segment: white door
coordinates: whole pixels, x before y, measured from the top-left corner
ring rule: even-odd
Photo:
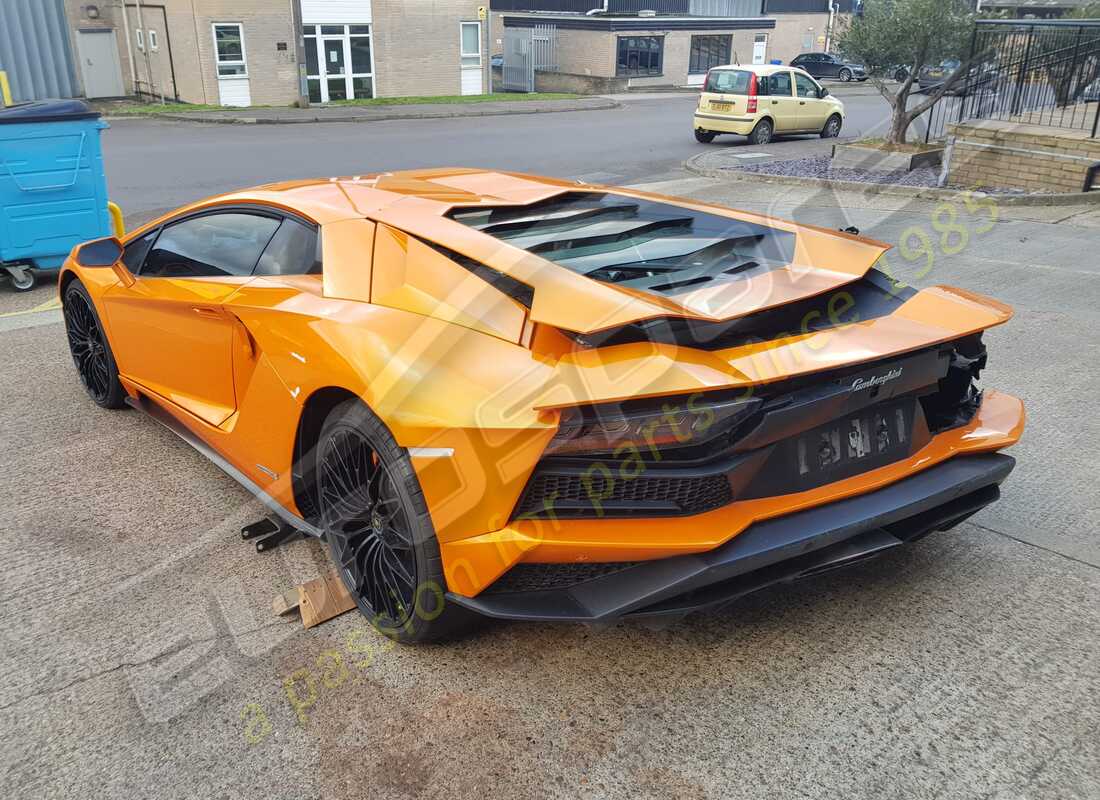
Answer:
[[[461,95],[479,95],[483,93],[481,42],[481,22],[460,22],[461,66]]]
[[[754,36],[752,64],[765,64],[767,44],[767,34],[756,34]]]
[[[120,97],[125,96],[115,30],[110,28],[77,30],[77,47],[86,98]]]

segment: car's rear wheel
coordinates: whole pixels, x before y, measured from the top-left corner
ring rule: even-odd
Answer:
[[[713,132],[697,129],[694,131],[695,139],[699,142],[708,144],[714,141],[716,134]]]
[[[362,612],[381,633],[404,643],[422,642],[454,637],[466,631],[479,617],[447,600],[438,543],[419,483],[407,454],[399,447],[383,423],[360,400],[352,399],[338,405],[325,420],[316,452],[316,493],[321,526],[342,580]]]
[[[904,82],[908,77],[908,71],[904,69],[898,69],[894,74],[894,80],[899,83]]]
[[[820,133],[820,138],[834,138],[839,135],[842,125],[842,121],[840,115],[834,114],[829,117]]]
[[[120,382],[116,362],[90,295],[82,283],[77,279],[69,283],[65,290],[63,300],[63,314],[70,351],[81,381],[92,400],[102,408],[115,409],[124,407],[126,393]]]
[[[771,140],[773,135],[774,129],[770,120],[766,119],[762,119],[757,124],[749,136],[749,142],[754,145],[767,145]]]
[[[853,74],[850,69],[845,68],[840,70],[838,78],[843,82],[849,82],[853,79]]]

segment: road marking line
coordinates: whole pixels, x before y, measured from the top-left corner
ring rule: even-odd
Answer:
[[[37,313],[59,309],[61,308],[61,303],[59,299],[55,297],[50,300],[35,307],[13,312],[8,312],[0,314],[0,318],[11,317]]]

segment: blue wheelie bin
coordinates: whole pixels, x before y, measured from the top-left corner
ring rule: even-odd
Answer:
[[[34,287],[34,271],[59,269],[72,248],[82,242],[116,233],[109,208],[99,131],[109,127],[82,100],[53,100],[18,104],[0,110],[0,266],[9,273],[17,291]]]

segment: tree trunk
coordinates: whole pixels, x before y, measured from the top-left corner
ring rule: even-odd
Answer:
[[[893,108],[890,129],[886,137],[886,144],[906,144],[906,135],[910,120],[906,111],[904,102],[899,102],[899,104]]]
[[[890,128],[885,138],[886,144],[905,144],[907,131],[912,119],[908,112],[909,91],[907,86],[902,86],[893,98]]]

